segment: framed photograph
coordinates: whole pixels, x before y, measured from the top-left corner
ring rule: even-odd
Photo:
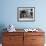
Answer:
[[[27,22],[30,21],[28,22],[35,21],[35,7],[18,7],[17,10],[17,20],[20,21],[26,22],[27,20]]]

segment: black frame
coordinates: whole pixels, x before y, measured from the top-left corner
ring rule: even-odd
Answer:
[[[34,22],[35,21],[35,7],[19,7],[17,8],[17,20],[19,22],[20,21],[20,22],[32,22],[33,21]],[[33,14],[30,14],[30,15],[32,15],[32,18],[28,15],[28,17],[23,17],[22,18],[20,17],[20,13],[24,13],[26,15],[27,13],[29,14],[30,13],[32,12]],[[23,14],[21,14],[22,16]],[[31,12],[30,11],[31,10]],[[22,12],[22,11],[24,11]],[[26,10],[27,10],[27,11]],[[26,12],[25,11],[26,11]],[[26,13],[26,14],[25,13]]]

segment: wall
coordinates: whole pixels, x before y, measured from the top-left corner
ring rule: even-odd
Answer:
[[[39,27],[42,28],[46,33],[46,0],[0,0],[0,29],[1,33],[0,31],[1,34],[3,28],[7,27],[9,24],[13,24],[16,28],[22,28],[20,29],[27,28],[35,28]],[[29,7],[35,7],[35,22],[17,22],[17,7],[26,7],[24,6]],[[1,36],[2,35],[0,35],[0,36]]]
[[[46,20],[45,22],[46,18],[46,7],[45,3],[46,5],[46,0],[19,0],[21,1],[17,0],[0,0],[0,9],[1,7],[0,11],[1,9],[0,20],[0,25],[3,25],[3,27],[9,25],[9,24],[13,24],[16,28],[30,28],[28,27],[32,28],[30,27],[34,28],[39,27],[46,28]],[[24,6],[29,7],[35,7],[35,22],[17,22],[17,7],[26,7]]]

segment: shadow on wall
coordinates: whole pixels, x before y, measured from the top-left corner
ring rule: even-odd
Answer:
[[[4,28],[6,28],[4,24],[0,24],[0,43],[2,43],[2,38],[3,34],[1,34],[7,30],[4,30]]]

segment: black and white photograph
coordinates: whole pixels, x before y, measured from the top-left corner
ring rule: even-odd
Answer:
[[[35,7],[18,7],[17,10],[17,20],[20,21],[34,21],[35,19]]]

